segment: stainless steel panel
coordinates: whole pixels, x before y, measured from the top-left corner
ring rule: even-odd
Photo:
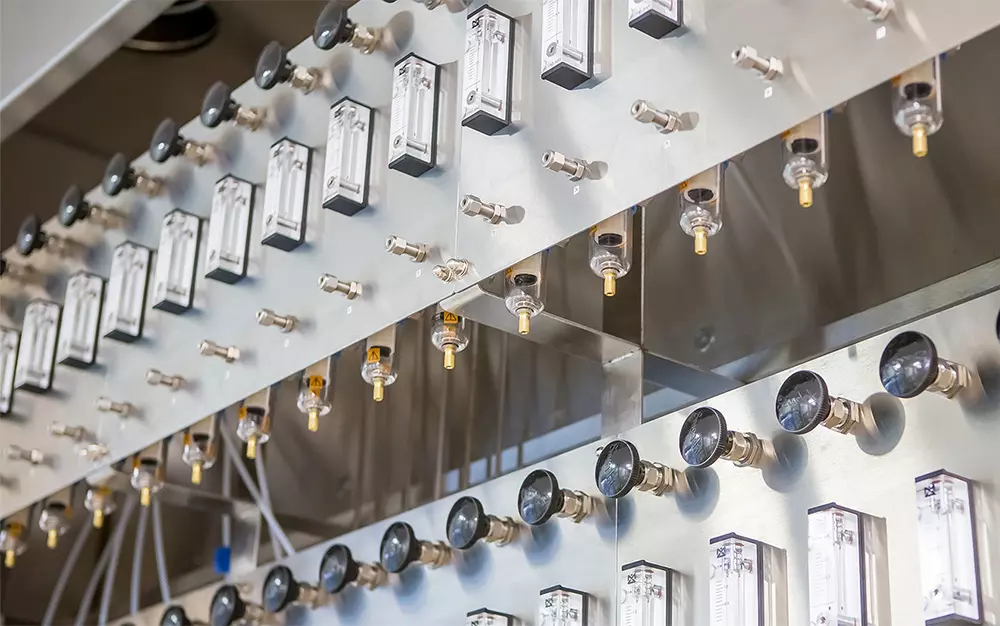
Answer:
[[[205,242],[201,243],[193,309],[182,316],[147,309],[142,341],[127,345],[102,339],[98,351],[98,369],[83,373],[59,366],[54,377],[56,393],[45,396],[15,394],[13,414],[25,418],[0,422],[0,439],[57,452],[44,429],[51,419],[85,426],[110,447],[109,461],[144,447],[450,294],[453,288],[435,279],[429,268],[452,255],[458,174],[457,93],[465,27],[464,15],[408,3],[394,5],[368,0],[352,8],[352,18],[365,25],[387,26],[392,42],[388,51],[364,56],[351,49],[322,52],[309,39],[289,53],[294,62],[324,69],[325,87],[305,96],[282,85],[267,93],[250,83],[236,89],[234,98],[244,104],[268,106],[270,125],[252,134],[232,125],[208,130],[196,120],[180,129],[184,137],[217,145],[219,160],[198,169],[180,158],[156,165],[144,154],[134,164],[169,181],[163,196],[149,199],[127,192],[113,200],[93,189],[90,199],[130,212],[129,229],[96,234],[80,223],[69,234],[92,244],[85,262],[66,263],[63,270],[84,268],[106,277],[112,248],[126,239],[155,249],[163,216],[177,207],[208,219],[215,182],[229,172],[256,185],[247,278],[235,286],[204,278]],[[393,61],[410,49],[442,65],[438,167],[418,180],[386,169]],[[375,109],[370,206],[352,218],[319,206],[329,106],[346,94]],[[259,244],[268,150],[273,143],[285,136],[309,146],[313,153],[305,244],[290,253]],[[20,475],[17,485],[2,492],[0,517],[97,469],[81,459],[62,452],[53,467],[26,472],[0,459],[0,475]],[[393,233],[432,247],[425,264],[412,264],[384,252],[385,237]],[[315,282],[326,271],[363,284],[366,296],[350,301],[319,291]],[[143,418],[126,422],[88,409],[100,395],[130,402],[141,410]],[[245,356],[230,366],[197,355],[197,343],[206,337],[224,345],[239,345]],[[255,312],[264,307],[300,318],[301,324],[289,335],[256,325]],[[143,384],[142,375],[149,368],[183,376],[192,384],[176,393]],[[4,324],[17,328],[24,302],[3,296],[12,309]],[[61,301],[62,274],[50,281],[51,297]],[[67,232],[52,219],[45,226],[55,232]],[[22,294],[43,296],[47,291],[29,290]]]
[[[797,626],[808,622],[808,508],[833,501],[875,517],[873,553],[881,556],[874,567],[883,624],[922,624],[914,485],[915,477],[942,467],[975,480],[981,578],[986,623],[995,626],[1000,612],[1000,589],[995,573],[1000,566],[995,527],[1000,505],[995,487],[1000,481],[994,446],[1000,425],[1000,347],[995,329],[1000,294],[990,294],[907,325],[933,338],[942,356],[977,369],[983,384],[959,401],[928,394],[906,401],[895,400],[881,389],[877,365],[882,349],[896,331],[886,332],[803,365],[825,376],[832,393],[870,404],[883,430],[879,438],[857,438],[821,428],[801,438],[782,433],[773,414],[774,396],[788,372],[782,372],[712,399],[708,404],[726,413],[732,428],[752,431],[772,441],[779,464],[763,472],[722,462],[704,471],[686,470],[681,492],[658,497],[638,491],[619,501],[603,501],[597,516],[576,526],[563,518],[522,534],[516,543],[504,548],[480,545],[441,570],[411,569],[377,591],[349,590],[318,611],[294,610],[286,619],[297,624],[460,624],[467,611],[486,606],[534,624],[538,590],[558,583],[593,594],[599,602],[592,626],[613,624],[619,566],[642,558],[675,570],[681,575],[675,591],[674,612],[677,626],[696,626],[708,623],[709,539],[732,532],[772,545],[786,568],[787,590],[779,596],[778,624]],[[420,539],[441,539],[452,498],[445,498],[381,523],[354,531],[283,560],[302,581],[315,581],[320,557],[332,542],[346,543],[360,559],[376,559],[381,532],[396,518],[411,523]],[[643,459],[682,469],[676,437],[687,410],[667,415],[620,434],[636,444]],[[552,459],[541,465],[556,473],[562,487],[596,493],[593,474],[597,442]],[[517,490],[527,469],[466,490],[482,500],[488,513],[514,516]],[[193,617],[205,618],[214,585],[177,599]],[[257,598],[267,565],[244,579],[254,586],[251,598]],[[162,606],[144,611],[137,624],[157,624]]]
[[[972,33],[958,28],[936,2],[921,0],[899,3],[897,17],[881,25],[868,22],[860,11],[838,2],[719,1],[686,3],[684,28],[659,41],[628,28],[627,3],[597,0],[596,78],[571,92],[535,78],[540,59],[541,4],[524,0],[501,0],[490,4],[517,19],[515,66],[514,125],[505,133],[487,137],[468,129],[462,130],[463,164],[460,191],[491,201],[525,208],[521,223],[492,227],[476,219],[460,218],[456,251],[472,261],[481,275],[489,275],[635,204],[645,201],[683,180],[768,139],[811,116],[834,107],[911,66],[952,47]],[[665,137],[630,118],[629,107],[637,97],[695,118],[694,127]],[[786,75],[768,85],[730,63],[730,52],[745,43],[785,61]],[[573,182],[540,166],[539,157],[549,149],[596,163],[600,179]],[[965,7],[987,28],[1000,22],[1000,7],[986,1]],[[681,237],[670,242],[671,248],[691,245]],[[889,116],[888,93],[879,114]]]
[[[723,411],[732,429],[753,432],[772,441],[783,466],[763,472],[721,461],[707,470],[685,472],[694,489],[689,493],[657,499],[641,493],[630,498],[628,522],[620,525],[619,559],[622,563],[642,557],[676,569],[686,576],[687,624],[705,624],[708,619],[708,572],[704,549],[709,538],[733,531],[783,549],[787,558],[789,623],[793,625],[808,623],[807,549],[807,509],[833,501],[885,521],[888,542],[887,563],[887,598],[893,624],[922,624],[922,609],[916,548],[917,534],[913,479],[941,467],[977,481],[981,571],[997,571],[1000,554],[996,542],[995,526],[1000,507],[995,488],[1000,479],[994,444],[1000,423],[1000,348],[994,327],[1000,304],[1000,294],[991,294],[905,326],[933,337],[941,356],[979,369],[989,394],[978,401],[951,401],[929,394],[900,402],[884,392],[878,377],[878,363],[883,347],[897,331],[886,332],[801,365],[825,377],[833,394],[870,404],[887,429],[880,440],[866,440],[820,428],[801,438],[783,433],[773,414],[775,394],[790,371],[781,372],[703,403]],[[636,444],[643,458],[683,469],[676,438],[688,409],[651,422],[623,435]],[[983,575],[982,585],[996,625],[1000,588],[996,575]]]
[[[659,42],[627,28],[625,3],[597,1],[596,81],[570,92],[538,79],[540,4],[523,0],[496,2],[496,7],[516,18],[514,123],[508,132],[491,137],[458,126],[458,97],[465,25],[464,13],[364,0],[352,8],[352,18],[367,25],[387,25],[396,49],[363,57],[351,49],[324,53],[307,41],[290,51],[293,62],[325,70],[324,88],[305,97],[282,86],[267,93],[245,84],[234,95],[243,104],[269,106],[271,126],[252,134],[233,127],[210,130],[193,121],[181,130],[187,138],[217,144],[220,160],[199,169],[176,159],[160,166],[141,156],[135,164],[169,180],[165,196],[148,200],[127,193],[113,201],[94,190],[92,199],[130,212],[129,230],[102,235],[79,224],[70,234],[92,246],[85,262],[63,263],[63,270],[86,269],[106,276],[112,248],[125,240],[155,247],[161,218],[176,207],[208,217],[213,183],[228,171],[259,185],[265,180],[267,148],[285,135],[312,148],[312,180],[320,178],[330,104],[346,94],[376,108],[371,207],[350,218],[320,208],[320,186],[310,185],[306,243],[291,253],[260,246],[260,218],[265,189],[257,189],[248,277],[235,287],[197,278],[193,311],[180,317],[149,310],[141,341],[126,346],[102,340],[98,368],[84,373],[57,367],[53,395],[16,394],[13,410],[22,419],[0,422],[2,439],[54,451],[44,429],[49,419],[82,424],[109,444],[111,460],[133,452],[505,267],[750,146],[1000,22],[1000,6],[986,0],[969,0],[959,15],[930,0],[912,0],[900,7],[900,19],[887,23],[884,37],[855,10],[836,2],[787,4],[778,0],[724,1],[688,6],[687,29]],[[437,168],[416,179],[386,169],[392,63],[412,51],[442,65]],[[3,494],[0,515],[14,511],[95,469],[84,460],[64,454],[49,468],[34,468]],[[628,117],[628,105],[637,97],[698,115],[699,124],[665,143],[662,137]],[[744,42],[787,60],[788,76],[774,83],[768,98],[759,80],[729,64],[729,51]],[[458,189],[489,200],[525,207],[521,224],[492,226],[463,217],[456,223]],[[541,151],[550,148],[597,163],[600,178],[573,184],[536,163]],[[432,247],[426,264],[414,265],[384,253],[383,242],[390,232]],[[325,271],[365,284],[365,297],[350,302],[319,292],[314,281]],[[140,406],[144,419],[127,422],[83,410],[101,394]],[[198,357],[195,347],[206,335],[223,345],[239,344],[248,356],[230,367]],[[440,284],[428,270],[434,264],[454,255],[471,258],[475,270],[459,284]],[[304,322],[288,336],[256,326],[253,313],[263,307],[298,316]],[[177,394],[141,384],[141,374],[151,368],[186,377],[192,384]],[[25,295],[62,299],[61,274],[48,291],[28,290]],[[10,325],[22,318],[23,300],[13,301]],[[22,473],[0,459],[0,474]],[[47,226],[57,233],[66,232],[52,221]]]
[[[539,590],[559,584],[592,594],[596,598],[591,625],[612,624],[618,578],[615,551],[615,511],[598,507],[597,513],[577,525],[568,519],[554,520],[532,531],[523,525],[516,541],[508,546],[500,548],[480,542],[466,553],[455,552],[452,564],[435,570],[412,564],[402,575],[390,575],[390,585],[371,592],[351,587],[334,599],[330,605],[311,613],[303,609],[293,609],[286,619],[295,624],[463,624],[466,612],[484,607],[514,615],[527,624],[536,623]],[[410,524],[420,540],[444,541],[446,517],[455,498],[449,497],[302,551],[282,561],[291,567],[300,581],[316,582],[320,559],[333,542],[349,545],[356,559],[370,562],[378,559],[381,536],[391,523],[399,519]],[[565,488],[597,493],[592,481],[593,445],[563,455],[541,465],[555,473]],[[481,500],[488,514],[517,517],[516,492],[528,470],[524,469],[467,491]],[[207,619],[208,605],[216,587],[212,585],[177,599],[193,618]],[[253,585],[249,598],[260,602],[261,585],[269,565],[239,580]],[[143,612],[136,624],[157,624],[163,608],[155,607]]]

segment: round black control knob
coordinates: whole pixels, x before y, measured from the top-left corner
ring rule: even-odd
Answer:
[[[347,7],[339,0],[331,0],[321,12],[315,24],[313,40],[317,47],[324,50],[329,50],[341,43],[348,41],[351,37],[355,24],[347,17]]]
[[[259,56],[254,75],[254,81],[259,88],[268,90],[283,82],[287,82],[292,75],[293,65],[287,60],[287,53],[283,46],[277,41],[271,41],[262,51]]]
[[[830,415],[832,403],[825,380],[816,373],[804,370],[793,373],[784,381],[777,394],[775,402],[775,410],[777,419],[784,430],[791,433],[802,435],[810,432],[827,419]]]
[[[262,592],[262,605],[265,611],[272,614],[280,612],[297,600],[300,594],[300,588],[288,566],[280,565],[271,569],[265,577]]]
[[[7,263],[5,259],[1,257],[0,258],[0,276],[2,276],[6,273],[7,267]]]
[[[518,493],[518,510],[522,519],[529,525],[542,525],[562,509],[564,502],[564,496],[555,476],[551,471],[539,469],[529,473],[522,483]]]
[[[160,626],[192,626],[191,620],[187,617],[186,613],[182,607],[177,605],[171,605],[162,614],[160,622]]]
[[[124,190],[134,187],[136,183],[134,171],[123,153],[116,153],[109,162],[105,171],[102,183],[102,187],[105,193],[110,196],[115,196]]]
[[[595,480],[599,490],[605,497],[617,499],[626,495],[643,481],[645,471],[636,448],[631,442],[620,440],[615,440],[606,445],[600,453],[595,468]]]
[[[327,593],[334,594],[344,589],[348,584],[357,580],[360,572],[358,564],[354,559],[349,548],[342,544],[333,544],[322,557],[319,569],[319,584],[321,589]]]
[[[148,151],[153,161],[160,163],[166,162],[169,158],[183,154],[185,146],[185,139],[180,135],[178,126],[174,120],[170,118],[166,118],[158,126],[152,137]]]
[[[448,515],[446,525],[446,536],[452,547],[461,550],[466,550],[470,548],[478,541],[486,537],[489,532],[490,524],[489,518],[479,500],[473,497],[466,496],[457,500]]]
[[[390,573],[400,573],[410,564],[418,560],[420,553],[420,545],[411,526],[404,522],[396,522],[391,525],[383,535],[380,545],[380,561],[383,567]]]
[[[60,203],[58,215],[59,222],[64,226],[69,227],[75,223],[88,217],[90,210],[90,206],[85,199],[82,189],[78,186],[74,184],[69,187],[64,194]]]
[[[931,339],[917,331],[906,331],[893,338],[884,349],[879,363],[879,374],[883,387],[891,394],[900,398],[913,398],[925,390],[937,380],[939,363],[936,347]]]
[[[210,605],[210,626],[229,626],[246,615],[246,605],[241,598],[237,589],[234,585],[222,585],[214,595]]]
[[[221,122],[234,120],[240,105],[232,99],[232,88],[220,81],[214,84],[206,93],[200,113],[200,118],[205,127],[216,128]]]
[[[29,215],[22,223],[19,229],[15,247],[21,256],[27,256],[44,246],[48,236],[41,230],[41,226],[37,217],[33,215]]]
[[[708,467],[717,461],[724,453],[729,439],[729,434],[725,418],[718,410],[708,407],[702,407],[692,412],[687,418],[683,424],[680,432],[679,445],[682,458],[691,466],[702,468]]]

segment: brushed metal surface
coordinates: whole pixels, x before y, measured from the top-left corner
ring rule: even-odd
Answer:
[[[695,174],[775,136],[804,119],[834,107],[888,79],[900,71],[952,47],[973,33],[950,23],[952,16],[933,1],[917,0],[899,3],[897,16],[880,26],[867,21],[857,10],[838,2],[728,1],[686,3],[684,28],[657,41],[627,27],[627,3],[598,0],[596,78],[571,92],[535,78],[541,52],[537,45],[514,52],[521,78],[515,81],[513,127],[492,137],[462,129],[463,161],[460,190],[488,201],[524,207],[524,218],[519,224],[491,227],[477,219],[459,218],[456,250],[486,276],[628,207],[643,202]],[[694,128],[665,136],[631,118],[628,107],[638,98],[698,118]],[[762,54],[785,60],[785,76],[768,84],[731,64],[729,54],[741,44],[755,45]],[[564,176],[541,168],[541,153],[549,149],[600,164],[601,179],[571,182]],[[541,26],[540,4],[526,0],[500,0],[490,4],[517,20],[515,41],[535,43]],[[1000,21],[1000,7],[987,1],[964,6],[986,29]],[[887,93],[881,114],[889,115]],[[884,37],[876,37],[883,25]]]
[[[871,404],[887,435],[879,440],[864,440],[820,428],[802,438],[782,434],[773,415],[774,395],[788,373],[782,372],[712,399],[708,404],[724,412],[732,428],[754,432],[773,441],[782,466],[764,472],[721,462],[705,471],[686,471],[687,491],[682,495],[657,496],[636,492],[617,502],[601,500],[603,512],[577,526],[562,518],[521,536],[513,545],[504,548],[482,545],[440,570],[412,569],[375,592],[350,590],[316,613],[298,609],[286,617],[288,624],[460,624],[466,612],[483,606],[515,615],[528,624],[535,623],[537,590],[557,583],[594,594],[599,606],[590,626],[613,625],[619,565],[643,558],[681,573],[675,596],[675,625],[696,626],[708,623],[708,539],[734,531],[778,548],[787,566],[787,619],[769,626],[800,626],[808,622],[807,549],[807,509],[832,501],[875,517],[884,528],[886,561],[875,568],[882,624],[921,625],[914,477],[942,467],[975,480],[981,583],[987,625],[996,626],[1000,612],[1000,550],[997,545],[1000,469],[994,450],[1000,430],[1000,345],[995,330],[1000,294],[993,293],[906,325],[933,338],[941,356],[977,369],[986,390],[958,402],[927,394],[901,402],[886,396],[878,379],[877,364],[883,347],[896,331],[886,332],[803,365],[826,377],[831,393]],[[643,459],[683,469],[677,445],[678,430],[688,411],[684,409],[620,434],[636,444]],[[360,559],[375,559],[381,534],[395,517],[316,546],[284,561],[302,581],[315,581],[320,555],[334,542],[346,543]],[[596,493],[593,476],[596,442],[539,464],[555,472],[562,487]],[[488,513],[514,516],[517,488],[530,467],[464,491],[482,500]],[[452,496],[413,510],[399,517],[413,525],[419,539],[440,540]],[[214,584],[176,599],[192,617],[205,619]],[[128,619],[143,626],[156,624],[163,607],[154,607]],[[257,598],[267,565],[243,580],[255,586],[251,597]]]
[[[790,4],[781,0],[723,1],[689,6],[686,29],[659,42],[627,28],[624,3],[598,2],[597,81],[570,92],[538,79],[538,4],[521,0],[495,3],[518,20],[514,129],[490,138],[458,126],[457,97],[465,14],[364,0],[352,8],[352,17],[365,25],[387,25],[399,49],[365,57],[350,49],[323,53],[308,40],[290,51],[294,63],[324,68],[328,87],[306,97],[283,86],[266,93],[246,84],[235,91],[240,103],[270,107],[272,126],[252,135],[231,126],[210,131],[194,121],[181,130],[190,139],[217,143],[224,157],[200,170],[176,159],[159,166],[142,155],[135,164],[168,179],[168,193],[150,201],[129,193],[113,200],[92,191],[92,199],[131,212],[130,230],[103,235],[84,224],[72,228],[73,237],[93,243],[86,267],[106,274],[110,248],[126,239],[154,247],[163,215],[177,207],[207,218],[213,182],[229,171],[258,185],[264,180],[268,145],[285,136],[313,147],[312,179],[320,178],[329,106],[344,94],[376,108],[371,206],[351,219],[320,208],[320,186],[310,188],[306,243],[290,254],[258,245],[261,189],[257,189],[248,278],[235,287],[205,280],[199,267],[193,310],[181,316],[150,310],[141,342],[127,346],[101,341],[97,367],[82,373],[58,366],[50,395],[16,394],[13,419],[0,422],[0,438],[59,453],[52,466],[25,469],[0,459],[0,474],[19,477],[0,502],[2,516],[86,475],[94,467],[54,446],[44,431],[49,419],[84,425],[109,445],[111,460],[133,452],[505,267],[754,144],[1000,22],[1000,6],[986,0],[968,0],[959,16],[930,0],[909,0],[881,38],[859,12],[836,2]],[[418,179],[385,168],[392,63],[410,50],[442,65],[438,167]],[[699,124],[665,144],[661,136],[628,117],[628,105],[637,97],[698,115]],[[787,61],[788,73],[765,99],[763,83],[729,63],[731,48],[746,42]],[[456,214],[459,191],[526,208],[522,223],[495,227]],[[551,149],[608,165],[601,179],[573,184],[536,163],[542,150]],[[318,291],[314,281],[324,271],[364,283],[366,297],[350,302]],[[432,246],[427,262],[418,266],[386,254],[381,246],[389,233]],[[207,336],[225,345],[239,344],[247,357],[229,366],[199,358],[195,345]],[[288,336],[256,326],[252,315],[262,306],[299,317],[304,323]],[[474,269],[465,280],[448,286],[436,280],[428,269],[446,257],[472,259]],[[101,394],[138,405],[144,418],[127,422],[87,410]],[[140,374],[150,368],[184,376],[192,386],[175,393],[142,384]],[[10,299],[10,321],[19,321],[23,299]],[[46,295],[60,301],[63,287],[60,277]],[[64,272],[84,264],[65,263]],[[53,232],[65,232],[50,220]]]
[[[289,52],[293,63],[324,68],[327,87],[305,96],[283,84],[266,93],[250,82],[236,89],[234,98],[243,104],[269,106],[269,126],[252,134],[232,125],[208,130],[195,119],[180,130],[185,137],[218,145],[222,157],[199,169],[179,158],[157,165],[144,154],[133,164],[168,180],[166,194],[150,200],[128,191],[111,200],[98,189],[89,192],[90,200],[129,211],[132,222],[127,231],[96,232],[89,224],[74,225],[71,236],[91,243],[86,267],[106,276],[111,249],[125,239],[156,248],[162,217],[176,206],[207,219],[214,182],[229,172],[256,185],[247,278],[235,286],[204,278],[205,241],[201,241],[193,309],[182,315],[147,310],[142,340],[126,347],[103,339],[98,346],[98,365],[86,373],[59,366],[50,395],[16,394],[11,419],[0,420],[0,439],[44,448],[56,454],[54,465],[26,470],[0,459],[0,475],[16,475],[19,481],[0,498],[0,517],[19,509],[47,493],[83,477],[95,467],[56,446],[44,431],[50,419],[82,424],[108,445],[110,462],[182,428],[450,294],[453,288],[435,279],[429,269],[449,256],[455,229],[458,171],[456,92],[464,39],[464,15],[443,10],[429,11],[416,4],[389,5],[380,0],[363,2],[352,9],[352,18],[365,25],[389,27],[400,50],[363,56],[351,48],[322,52],[309,39]],[[290,253],[259,244],[268,148],[285,135],[313,148],[311,180],[322,179],[329,107],[345,94],[376,108],[370,207],[350,218],[320,207],[321,185],[310,185],[306,243]],[[396,58],[410,49],[443,66],[438,167],[417,179],[386,169],[392,65]],[[426,262],[416,265],[384,252],[385,237],[393,233],[432,246]],[[364,284],[365,296],[352,301],[321,292],[315,282],[325,271]],[[101,394],[135,404],[142,412],[142,419],[124,422],[90,409]],[[205,338],[240,347],[244,357],[230,365],[202,358],[197,351],[197,343]],[[288,335],[256,325],[255,314],[261,307],[297,316],[302,323]],[[183,376],[191,386],[176,392],[142,383],[142,375],[149,368]],[[5,298],[13,322],[20,319],[23,299]],[[51,295],[61,302],[62,274],[50,281]],[[52,219],[45,226],[55,232],[67,232]],[[63,263],[64,271],[84,264]]]

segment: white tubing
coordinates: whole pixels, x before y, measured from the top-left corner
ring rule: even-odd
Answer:
[[[263,502],[261,494],[250,476],[248,471],[240,461],[237,447],[228,429],[221,429],[222,437],[229,460],[237,471],[255,503],[268,524],[273,538],[280,543],[285,552],[290,555],[296,553],[290,541],[279,525],[270,507]]]
[[[93,527],[90,523],[84,523],[75,541],[61,570],[42,620],[42,626],[51,626],[53,620],[64,591],[65,587]]]
[[[89,614],[90,608],[101,576],[107,568],[116,538],[120,535],[124,538],[124,532],[136,503],[136,497],[129,495],[126,499],[110,541],[105,546],[89,581],[76,617],[75,626],[83,626]]]
[[[152,503],[153,517],[154,546],[155,550],[157,571],[161,595],[161,600],[163,604],[168,605],[171,601],[171,596],[169,586],[169,579],[167,571],[162,528],[161,510],[158,499],[154,499]]]
[[[128,520],[123,518],[120,527],[116,529],[116,533],[113,539],[112,551],[105,575],[103,592],[99,609],[98,626],[106,626],[108,619],[110,609],[111,599],[118,567],[118,564],[125,535],[125,530]],[[129,501],[133,504],[128,512],[130,516],[135,504],[134,498]]]
[[[273,510],[265,468],[262,456],[263,449],[258,449],[258,452],[254,460],[255,468],[263,502],[265,503],[268,508]],[[284,557],[277,542],[272,541],[272,546],[275,560],[279,560]]]
[[[149,507],[142,507],[140,510],[135,537],[130,587],[130,614],[134,615],[138,614],[140,607],[141,578],[142,564],[146,532],[149,520]]]

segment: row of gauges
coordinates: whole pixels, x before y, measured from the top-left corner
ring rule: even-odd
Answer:
[[[267,614],[277,613],[294,604],[317,608],[349,585],[372,589],[388,583],[388,574],[398,574],[414,563],[437,568],[450,562],[453,550],[470,550],[479,540],[502,547],[515,541],[521,526],[511,518],[487,514],[480,500],[467,495],[456,500],[446,520],[446,543],[418,539],[409,523],[395,522],[383,533],[379,563],[359,563],[345,544],[332,545],[320,560],[317,586],[297,581],[288,567],[277,565],[265,576],[260,605],[244,600],[237,586],[225,585],[216,592],[209,609],[211,626],[228,626],[241,620],[257,623]],[[921,540],[919,549],[925,620],[962,618],[976,624],[983,618],[971,481],[942,470],[916,479],[917,509]],[[864,582],[871,574],[870,547],[865,545],[865,526],[874,522],[869,515],[832,503],[809,510],[809,575],[823,580],[809,580],[811,624],[864,624],[874,591]],[[766,592],[763,572],[778,551],[759,541],[732,534],[710,539],[711,626],[762,626],[774,600]],[[880,377],[885,388],[896,397],[911,398],[927,390],[952,398],[972,383],[968,368],[939,357],[930,338],[909,330],[891,339],[880,360]],[[784,430],[802,435],[821,425],[846,435],[873,426],[869,410],[859,403],[830,396],[824,379],[812,371],[798,371],[789,376],[779,390],[775,404],[776,417]],[[723,457],[745,467],[763,464],[765,443],[752,433],[729,432],[722,412],[706,406],[692,411],[682,426],[679,445],[683,459],[691,466],[706,467]],[[613,499],[625,497],[634,490],[660,495],[679,489],[680,472],[641,458],[634,443],[617,439],[602,447],[595,469],[595,482],[602,496]],[[669,625],[673,570],[640,560],[621,567],[621,623]],[[581,522],[595,510],[593,496],[561,487],[554,473],[539,468],[529,473],[519,488],[517,507],[522,521],[531,526],[543,525],[558,516]],[[558,585],[541,591],[538,623],[565,626],[587,626],[591,595]],[[468,613],[466,624],[514,626],[514,617],[505,613],[482,609]],[[181,607],[173,605],[164,612],[162,624],[191,624]]]
[[[266,617],[296,606],[318,609],[349,587],[377,588],[389,583],[389,574],[399,574],[412,564],[439,568],[451,562],[452,550],[469,551],[479,540],[502,547],[515,541],[521,527],[511,518],[488,515],[479,499],[467,495],[456,500],[447,518],[446,543],[418,539],[412,527],[404,522],[392,523],[381,538],[379,563],[357,562],[348,546],[334,543],[320,558],[317,585],[298,581],[288,566],[276,565],[263,578],[260,605],[243,598],[240,586],[227,584],[218,589],[210,603],[210,626],[266,623]],[[915,478],[923,616],[928,623],[952,620],[981,624],[983,615],[972,481],[942,470]],[[887,602],[877,587],[868,584],[877,564],[888,556],[866,542],[876,518],[831,502],[808,510],[809,624],[866,624],[870,606]],[[765,585],[782,585],[781,551],[763,542],[731,533],[709,540],[709,626],[766,626],[765,616],[775,613],[778,600]],[[642,559],[620,567],[620,623],[667,626],[671,623],[673,579],[684,574]],[[633,486],[661,495],[669,486],[663,477],[672,470],[641,460],[633,444],[619,439],[604,447],[595,471],[598,488],[605,497],[622,498]],[[547,470],[533,470],[521,484],[517,507],[525,523],[539,526],[556,514],[581,521],[592,511],[592,496],[561,488],[555,476]],[[537,624],[559,626],[591,626],[592,594],[559,585],[541,590]],[[484,608],[467,613],[467,626],[515,626],[513,615]],[[169,606],[161,616],[161,626],[184,626],[193,624],[181,606]],[[764,571],[772,572],[765,584]]]
[[[450,562],[453,550],[470,550],[479,540],[501,546],[514,542],[521,526],[511,518],[486,514],[481,501],[467,495],[456,501],[447,518],[445,532],[448,543],[419,540],[406,522],[394,522],[383,536],[379,564],[356,563],[346,545],[331,546],[320,562],[319,587],[297,583],[286,566],[277,567],[267,576],[261,607],[244,601],[234,586],[223,587],[212,602],[212,624],[225,625],[275,612],[293,603],[317,605],[349,584],[374,588],[386,583],[388,574],[398,574],[415,562],[437,568]],[[929,572],[923,577],[926,619],[955,615],[975,620],[981,610],[971,481],[944,471],[917,478],[921,566]],[[833,504],[809,510],[809,558],[820,560],[809,572],[823,572],[829,579],[811,585],[810,609],[815,623],[859,623],[865,606],[863,526],[870,516]],[[711,599],[724,602],[712,608],[713,624],[760,626],[758,608],[766,600],[760,575],[770,546],[744,537],[729,535],[712,540],[713,567]],[[883,351],[878,371],[884,388],[895,396],[908,399],[929,391],[951,399],[972,386],[976,375],[964,366],[939,357],[934,343],[922,333],[907,331],[895,336]],[[782,383],[775,401],[775,415],[782,429],[801,436],[821,425],[842,434],[857,434],[876,425],[870,409],[862,404],[831,395],[822,376],[810,371],[796,371]],[[753,433],[730,431],[722,412],[704,405],[690,413],[680,429],[679,450],[687,465],[703,469],[724,458],[739,466],[766,467],[771,461],[768,443]],[[638,491],[660,496],[685,489],[683,472],[640,457],[637,447],[627,440],[615,440],[602,447],[593,473],[599,493],[614,500]],[[519,488],[517,507],[522,522],[533,527],[561,517],[580,523],[597,509],[593,495],[561,487],[556,475],[546,469],[530,471]],[[132,465],[132,481],[144,505],[163,484],[166,444],[160,442],[157,455],[138,455]],[[623,567],[623,597],[632,598],[627,585],[658,589],[655,598],[668,597],[670,570],[644,561]],[[588,595],[561,587],[544,590],[543,610],[561,605],[566,625],[584,625]],[[248,453],[268,435],[259,429],[267,420],[265,413],[252,407],[269,404],[268,398],[252,398],[241,412],[237,433],[248,443]],[[212,435],[197,435],[187,430],[184,457],[197,477],[214,463]],[[0,531],[0,545],[9,563],[25,549],[23,521],[7,519]],[[114,508],[108,491],[92,487],[84,503],[98,526]],[[38,525],[49,534],[50,543],[69,526],[65,512],[45,506]],[[663,611],[648,602],[637,604],[633,611]],[[184,619],[183,611],[173,606],[164,617]],[[749,602],[725,602],[736,597],[753,599]],[[211,431],[219,430],[218,416],[211,424]],[[52,526],[63,519],[63,528]]]

